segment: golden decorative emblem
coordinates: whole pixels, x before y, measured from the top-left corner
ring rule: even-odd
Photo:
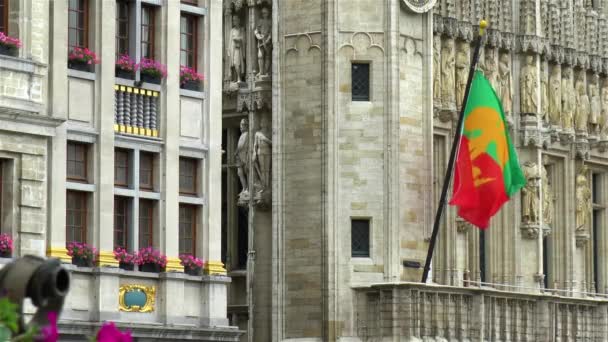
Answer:
[[[145,313],[154,311],[156,289],[155,286],[148,286],[132,284],[121,285],[119,291],[119,310],[127,312],[140,312]]]

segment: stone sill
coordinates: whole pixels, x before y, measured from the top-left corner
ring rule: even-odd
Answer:
[[[75,273],[95,275],[111,275],[149,279],[171,279],[178,280],[180,279],[193,282],[210,283],[230,283],[231,279],[228,276],[212,275],[192,276],[181,272],[170,272],[154,273],[135,271],[129,271],[121,269],[117,267],[77,267],[76,265],[68,264],[62,264],[68,270]]]
[[[206,94],[204,90],[200,91],[195,91],[191,90],[183,89],[180,88],[180,96],[194,98],[203,100],[206,98]]]
[[[68,68],[68,76],[71,77],[89,80],[94,81],[96,80],[96,74],[93,72],[87,72],[71,69]]]
[[[180,4],[180,10],[181,12],[185,12],[189,14],[203,16],[207,15],[207,8],[203,7],[201,7],[185,4],[181,3],[183,4]]]
[[[161,85],[157,84],[142,82],[140,86],[136,86],[135,83],[136,81],[131,79],[127,79],[116,77],[115,78],[115,84],[129,87],[138,88],[154,91],[159,92],[161,92]]]
[[[0,69],[4,69],[18,72],[32,74],[38,76],[45,76],[46,72],[47,65],[28,59],[15,57],[4,55],[0,55]]]

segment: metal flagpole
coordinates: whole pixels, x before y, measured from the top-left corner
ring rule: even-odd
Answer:
[[[464,96],[458,119],[450,156],[443,184],[440,200],[437,209],[434,224],[422,277],[422,283],[426,283],[435,246],[439,230],[439,226],[446,202],[447,193],[449,186],[460,141],[465,108],[468,98],[471,85],[478,60],[483,36],[488,23],[484,20],[481,20],[479,26],[479,34],[476,40],[476,44],[470,68]]]

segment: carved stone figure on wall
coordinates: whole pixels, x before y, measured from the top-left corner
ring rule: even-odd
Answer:
[[[588,170],[586,165],[583,165],[579,171],[576,177],[576,232],[582,232],[586,231],[588,221],[590,216],[592,212],[591,191],[587,176]]]
[[[552,189],[548,176],[546,166],[548,159],[544,158],[542,167],[541,172],[542,196],[543,212],[543,229],[547,229],[551,228],[554,209],[554,198]]]
[[[575,105],[576,100],[572,82],[572,70],[570,67],[566,67],[563,71],[562,86],[562,126],[565,131],[573,131],[573,121]]]
[[[239,195],[239,205],[246,205],[249,199],[248,181],[249,163],[249,124],[247,119],[241,119],[240,126],[241,134],[238,141],[236,151],[236,157],[237,173],[241,183],[242,189],[241,193]]]
[[[457,108],[461,107],[464,96],[466,85],[468,78],[469,65],[470,55],[469,57],[470,50],[470,46],[468,42],[462,42],[458,44],[458,50],[456,54],[455,66],[456,70],[456,96]]]
[[[546,67],[546,63],[542,62],[541,65],[540,81],[541,99],[541,106],[540,117],[549,123],[548,108],[548,101],[549,103],[548,96],[548,77]]]
[[[587,94],[584,72],[580,72],[577,78],[575,86],[576,97],[575,126],[577,132],[586,133],[588,128],[588,122],[590,107],[589,98]]]
[[[601,92],[601,106],[600,127],[600,139],[604,141],[608,140],[608,79],[604,79],[603,86]]]
[[[539,202],[538,181],[540,177],[538,167],[534,162],[526,162],[523,166],[523,171],[527,181],[526,184],[522,189],[522,222],[527,225],[531,225],[538,224],[539,210]]]
[[[495,49],[486,49],[485,56],[483,66],[484,74],[492,86],[495,91],[499,91],[498,70],[495,54]]]
[[[439,35],[435,35],[433,39],[433,83],[433,95],[436,102],[440,102],[441,96],[442,95],[441,90],[441,53],[440,55],[441,47],[441,38]]]
[[[441,54],[442,65],[441,70],[442,97],[443,107],[450,109],[455,105],[455,62],[454,39],[447,39],[444,44]]]
[[[536,67],[534,63],[534,57],[531,55],[526,55],[526,64],[522,68],[520,75],[520,87],[521,109],[521,113],[526,114],[537,113],[537,97],[536,88],[537,82]]]
[[[262,7],[261,12],[261,17],[258,21],[254,33],[258,46],[258,77],[269,75],[272,58],[272,20],[270,17],[270,11],[268,7]]]
[[[590,83],[589,84],[590,106],[589,125],[589,131],[590,135],[596,136],[599,132],[599,121],[601,113],[601,103],[599,91],[599,75],[594,74]]]
[[[500,56],[499,66],[500,86],[499,94],[500,98],[505,114],[509,115],[512,110],[512,82],[510,60],[510,55],[507,53],[505,53]]]
[[[254,137],[253,156],[252,160],[254,164],[254,169],[259,183],[256,195],[256,201],[261,200],[264,196],[266,194],[270,193],[271,179],[272,142],[271,137],[270,139],[271,133],[269,123],[265,117],[262,117],[260,124],[260,129],[256,132]]]
[[[235,15],[231,18],[233,24],[230,35],[228,51],[228,56],[230,61],[230,65],[232,76],[231,78],[232,82],[243,82],[243,77],[245,73],[245,33],[244,29],[241,25],[239,17]]]
[[[562,95],[561,88],[561,66],[556,64],[551,71],[551,74],[549,80],[549,121],[552,125],[556,126],[560,125],[561,121],[561,99]]]

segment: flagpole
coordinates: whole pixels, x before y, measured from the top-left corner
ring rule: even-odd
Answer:
[[[482,40],[487,24],[486,20],[481,20],[479,26],[479,34],[476,39],[476,44],[470,68],[464,96],[461,107],[456,127],[456,129],[444,180],[440,200],[437,209],[434,224],[422,277],[422,283],[426,283],[435,246],[439,230],[439,226],[445,205],[448,190],[460,140],[465,108],[467,101],[477,62],[478,62]]]

